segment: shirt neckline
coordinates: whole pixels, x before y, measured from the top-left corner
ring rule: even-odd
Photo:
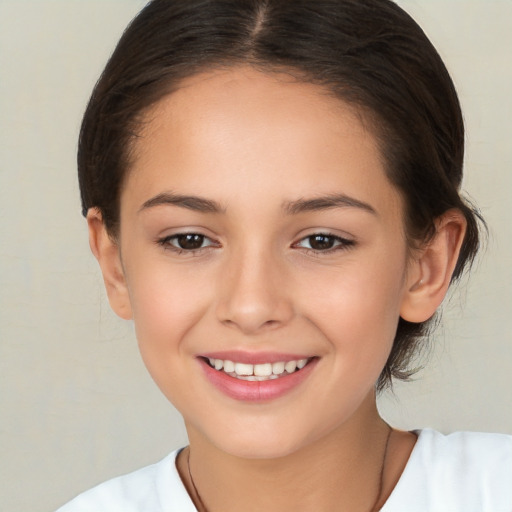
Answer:
[[[418,486],[418,479],[411,476],[415,471],[420,461],[423,448],[427,435],[430,429],[410,430],[410,432],[416,435],[417,439],[398,481],[385,503],[380,510],[380,512],[392,512],[392,510],[399,510],[411,502],[409,497],[414,496],[414,502],[417,504],[423,501],[422,492],[423,486]],[[169,498],[169,508],[170,512],[197,512],[192,500],[188,493],[179,473],[176,464],[178,456],[184,449],[184,447],[173,452],[170,457],[172,461],[171,476],[176,484],[172,490],[172,500]]]

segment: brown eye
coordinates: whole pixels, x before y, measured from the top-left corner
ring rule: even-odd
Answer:
[[[311,249],[319,251],[327,250],[332,249],[335,245],[336,241],[337,241],[335,237],[321,234],[308,237],[309,245]]]
[[[335,251],[339,249],[347,249],[355,245],[355,241],[324,233],[317,233],[301,239],[295,246],[301,248],[311,251],[319,252],[326,252]]]
[[[156,240],[157,244],[163,247],[164,249],[173,251],[178,254],[185,253],[189,253],[192,255],[198,254],[203,250],[211,248],[220,248],[221,246],[218,241],[213,240],[207,236],[199,233],[185,232],[164,237],[160,239]]]
[[[202,248],[205,241],[206,237],[202,235],[190,233],[191,234],[183,234],[173,237],[174,245],[179,248],[183,250],[196,250]]]

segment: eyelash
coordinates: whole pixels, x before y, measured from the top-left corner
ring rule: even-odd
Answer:
[[[158,245],[162,246],[166,250],[170,250],[179,255],[181,254],[198,255],[204,251],[212,247],[217,248],[221,246],[218,242],[213,241],[208,237],[199,233],[189,232],[185,232],[161,238],[157,240]],[[309,240],[310,245],[313,238],[322,238],[327,240],[334,245],[323,250],[310,247],[302,247],[307,254],[312,254],[318,256],[335,252],[342,250],[347,250],[355,245],[355,241],[331,234],[332,233],[319,232],[304,237],[292,245],[293,248],[301,248],[301,243]],[[197,237],[201,239],[201,247],[191,249],[187,249],[174,245],[172,241],[177,241],[182,237]],[[209,241],[210,243],[203,247],[204,241]]]
[[[220,247],[219,243],[213,241],[208,237],[199,233],[191,232],[187,232],[183,233],[179,233],[174,235],[164,237],[157,240],[158,245],[162,246],[166,250],[170,250],[174,252],[179,255],[181,254],[198,255],[205,250],[209,249],[211,247]],[[202,239],[201,245],[206,241],[210,242],[207,246],[195,248],[196,249],[187,249],[173,245],[172,241],[177,241],[182,237],[198,237]]]
[[[317,238],[322,238],[327,239],[335,245],[324,250],[322,250],[304,247],[303,248],[307,254],[312,254],[316,256],[320,256],[324,255],[331,254],[338,251],[346,251],[355,246],[356,242],[353,240],[345,238],[326,232],[320,232],[318,233],[314,233],[303,238],[293,245],[295,247],[300,247],[299,244],[309,240],[310,244],[312,239]]]

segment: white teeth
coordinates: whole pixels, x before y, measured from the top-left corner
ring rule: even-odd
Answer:
[[[267,363],[265,364],[260,364],[254,365],[254,375],[256,376],[260,376],[264,377],[269,376],[271,375],[273,370],[272,368],[272,364],[271,363]]]
[[[285,373],[290,374],[305,367],[309,361],[308,359],[294,360],[286,362],[264,363],[254,365],[242,363],[236,363],[230,360],[225,360],[210,358],[208,360],[212,367],[219,371],[221,370],[233,377],[251,381],[263,381],[278,378]]]
[[[297,365],[297,361],[290,361],[285,364],[285,370],[289,373],[293,373],[296,369]]]
[[[235,365],[232,361],[228,360],[227,359],[224,363],[223,368],[226,373],[230,373],[235,371]]]
[[[239,375],[248,376],[253,375],[254,365],[250,364],[239,363],[235,363],[235,367],[234,369],[235,373]]]
[[[272,363],[272,373],[275,375],[279,375],[283,373],[285,369],[285,363],[283,362]]]

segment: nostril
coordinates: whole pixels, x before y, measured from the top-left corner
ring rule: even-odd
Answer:
[[[227,319],[222,321],[225,326],[238,329],[247,334],[255,333],[263,331],[271,330],[279,327],[283,322],[276,320],[268,320],[260,321],[256,318],[246,318]]]
[[[249,269],[245,266],[245,271],[236,276],[228,278],[220,284],[217,297],[216,312],[217,319],[226,326],[231,328],[236,327],[244,333],[249,334],[276,328],[287,323],[293,315],[293,309],[290,299],[287,295],[285,287],[279,286],[278,278],[270,280],[261,278],[263,269],[257,270],[253,266]]]

